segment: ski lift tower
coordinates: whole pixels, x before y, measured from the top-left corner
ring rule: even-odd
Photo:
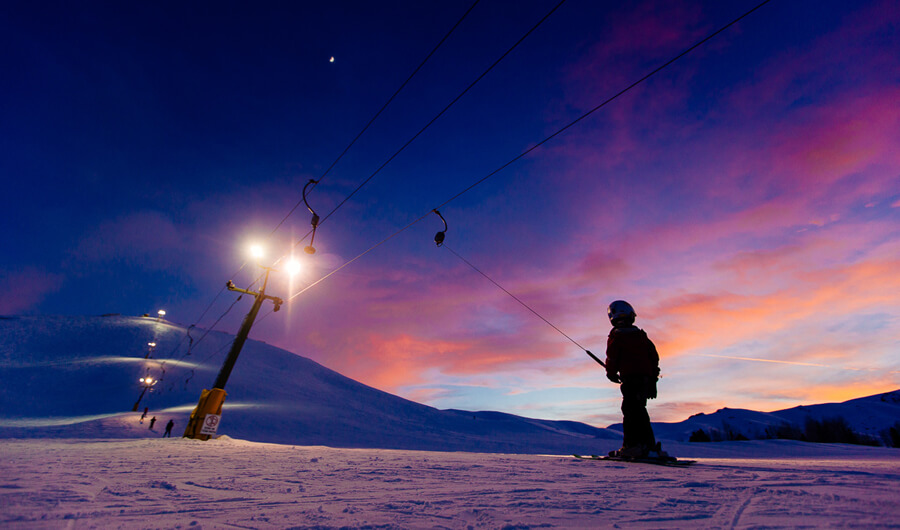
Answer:
[[[264,301],[271,300],[274,304],[274,312],[279,311],[284,302],[281,298],[265,294],[269,275],[274,269],[267,267],[261,267],[266,270],[261,289],[257,292],[236,287],[230,279],[226,284],[228,290],[250,295],[254,297],[254,302],[250,310],[244,319],[225,360],[211,389],[204,389],[196,406],[191,415],[184,433],[183,437],[203,440],[207,440],[215,434],[221,416],[223,403],[227,395],[224,389],[252,326]]]

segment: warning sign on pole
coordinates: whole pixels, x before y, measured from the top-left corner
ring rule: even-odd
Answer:
[[[200,431],[201,434],[210,435],[215,435],[220,421],[221,416],[214,414],[206,414],[203,424]]]

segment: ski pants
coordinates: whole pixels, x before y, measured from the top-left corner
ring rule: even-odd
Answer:
[[[627,448],[641,446],[652,448],[656,443],[649,416],[646,406],[648,398],[652,392],[651,385],[655,387],[655,377],[639,376],[623,376],[620,388],[623,398],[621,410],[623,414],[623,428],[624,434],[623,447]]]

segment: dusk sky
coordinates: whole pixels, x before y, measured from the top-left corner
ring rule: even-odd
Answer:
[[[577,420],[603,426],[621,419],[619,391],[582,350],[453,255],[457,252],[584,347],[603,357],[609,326],[605,309],[612,300],[628,299],[661,355],[660,397],[649,406],[654,421],[676,421],[725,406],[767,410],[858,397],[900,388],[900,9],[896,0],[774,0],[462,195],[457,194],[757,5],[760,1],[630,2],[566,1],[382,170],[376,171],[560,2],[481,0],[334,167],[325,171],[466,12],[475,0],[350,2],[3,2],[0,6],[0,172],[4,192],[0,314],[138,315],[164,309],[173,323],[211,327],[238,297],[222,289],[227,279],[248,288],[262,270],[246,254],[252,241],[266,242],[265,266],[293,252],[305,268],[295,277],[273,272],[268,293],[292,300],[277,314],[268,303],[250,337],[291,350],[368,385],[435,407],[502,411],[534,417]],[[303,252],[312,216],[302,203],[272,235],[311,179],[319,180],[308,201],[323,218],[311,257]],[[244,296],[214,328],[235,334],[251,303]],[[421,217],[417,223],[299,295],[301,290]],[[432,242],[443,223],[429,211],[439,206],[449,225],[444,249]]]

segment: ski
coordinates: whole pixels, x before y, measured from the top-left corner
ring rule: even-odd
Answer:
[[[653,458],[645,457],[629,458],[613,456],[606,456],[590,455],[590,456],[574,454],[575,458],[583,460],[600,460],[633,463],[641,463],[664,466],[671,467],[687,467],[696,463],[696,460],[681,460],[671,457],[665,459],[661,458]]]

